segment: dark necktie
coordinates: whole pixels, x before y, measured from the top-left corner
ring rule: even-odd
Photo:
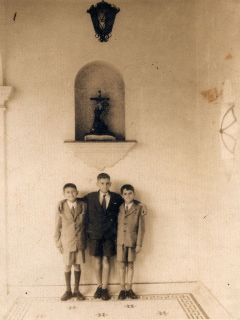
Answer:
[[[128,206],[126,204],[125,209],[125,215],[129,214],[128,213]]]
[[[73,218],[74,218],[75,212],[75,210],[73,206],[72,205],[71,212]]]
[[[104,213],[106,210],[106,195],[103,195],[102,206]]]

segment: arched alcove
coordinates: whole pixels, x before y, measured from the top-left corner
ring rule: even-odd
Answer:
[[[93,61],[82,67],[78,72],[75,79],[75,141],[64,141],[73,152],[75,156],[80,158],[89,165],[102,170],[107,167],[111,167],[126,156],[136,143],[136,141],[125,141],[125,87],[123,78],[120,72],[112,65],[106,62],[100,61]],[[94,110],[96,106],[96,101],[89,99],[99,97],[99,91],[101,91],[101,97],[108,98],[109,106],[106,113],[101,115],[104,122],[108,127],[109,131],[114,134],[116,141],[85,141],[85,135],[90,133],[94,119]]]
[[[117,141],[125,141],[125,91],[123,78],[119,71],[112,65],[106,62],[100,61],[93,61],[82,67],[78,72],[75,79],[75,141],[84,141],[84,136],[91,131],[94,118],[94,110],[96,103],[94,100],[90,100],[90,98],[97,97],[100,90],[102,97],[109,98],[109,106],[107,112],[103,115],[103,119],[110,131],[114,133]]]

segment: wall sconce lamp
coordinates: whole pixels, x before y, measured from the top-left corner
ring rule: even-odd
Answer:
[[[112,29],[114,24],[116,14],[121,10],[114,5],[108,3],[103,1],[98,3],[96,5],[92,5],[87,11],[91,16],[91,17],[95,32],[95,37],[97,37],[100,42],[107,42],[108,40],[111,36]]]

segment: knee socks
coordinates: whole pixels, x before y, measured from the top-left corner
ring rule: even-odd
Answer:
[[[74,271],[75,281],[74,292],[77,292],[79,289],[79,285],[80,281],[81,271]]]
[[[69,272],[65,272],[65,276],[66,286],[66,290],[69,292],[71,292],[71,271]]]

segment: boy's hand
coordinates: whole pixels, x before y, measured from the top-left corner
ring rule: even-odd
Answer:
[[[138,253],[142,252],[141,251],[141,247],[140,246],[136,246],[135,252]]]
[[[147,206],[145,204],[139,203],[139,204],[142,208],[142,213],[141,213],[143,216],[147,214]]]
[[[62,254],[63,254],[63,247],[61,246],[62,247],[58,247],[59,252]]]
[[[80,247],[80,242],[77,241],[76,246],[76,252],[80,251],[81,245]]]
[[[60,201],[58,206],[58,210],[61,211],[63,210],[63,205],[66,201],[66,199],[65,199],[61,201]]]

